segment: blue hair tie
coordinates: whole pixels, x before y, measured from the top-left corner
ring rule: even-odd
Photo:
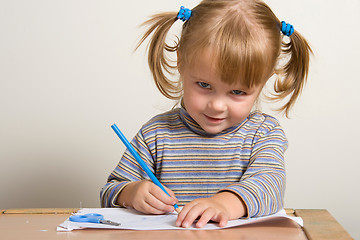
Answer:
[[[183,21],[184,22],[188,20],[189,20],[190,16],[191,18],[192,11],[189,9],[182,6],[181,7],[177,16],[177,19],[179,19]]]
[[[294,30],[294,29],[293,25],[287,23],[283,21],[281,23],[281,32],[285,35],[287,36],[291,36],[293,34]]]

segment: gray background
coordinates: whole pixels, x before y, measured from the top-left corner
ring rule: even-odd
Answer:
[[[173,103],[160,95],[152,82],[148,69],[144,46],[137,52],[132,52],[143,29],[138,27],[149,15],[162,11],[177,11],[182,4],[192,9],[199,1],[180,1],[158,0],[151,1],[75,0],[0,0],[0,208],[61,207],[99,207],[99,191],[124,151],[123,145],[110,128],[110,124],[117,123],[129,140],[151,116],[171,108]],[[358,206],[359,188],[355,179],[359,168],[359,101],[357,95],[360,87],[359,70],[359,40],[360,0],[331,1],[319,0],[269,0],[267,2],[279,18],[293,24],[309,41],[314,50],[315,56],[312,60],[308,83],[302,96],[292,112],[290,120],[277,115],[264,102],[263,110],[276,116],[284,127],[290,143],[286,156],[287,177],[286,208],[327,208],[354,238],[360,238],[357,217],[360,213]]]

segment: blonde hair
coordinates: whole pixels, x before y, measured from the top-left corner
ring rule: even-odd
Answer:
[[[271,99],[276,100],[281,100],[290,96],[285,104],[277,110],[285,112],[286,117],[302,90],[308,74],[309,62],[309,56],[312,52],[308,42],[295,30],[290,37],[290,41],[285,42],[280,31],[281,23],[269,7],[263,2],[259,0],[204,0],[193,9],[191,17],[183,25],[181,35],[174,47],[166,43],[167,35],[170,29],[177,20],[177,12],[169,12],[153,15],[144,25],[150,26],[139,42],[139,46],[152,34],[149,44],[148,57],[148,63],[157,87],[163,95],[170,99],[179,100],[182,96],[182,86],[180,80],[173,81],[166,76],[177,68],[181,74],[181,66],[192,63],[205,49],[211,49],[215,62],[216,68],[224,82],[232,84],[239,79],[248,87],[264,85],[274,72],[278,77],[274,85],[274,93]],[[167,53],[179,52],[178,66],[172,65]],[[287,60],[282,66],[278,66],[282,55]]]

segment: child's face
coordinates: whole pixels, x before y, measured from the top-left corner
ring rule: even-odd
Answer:
[[[228,128],[239,124],[248,116],[263,86],[255,86],[251,88],[247,88],[240,83],[230,85],[221,81],[219,74],[215,70],[210,54],[206,52],[198,57],[194,64],[190,66],[184,66],[181,70],[181,76],[183,83],[183,102],[186,109],[190,116],[207,132],[213,134],[219,133]]]

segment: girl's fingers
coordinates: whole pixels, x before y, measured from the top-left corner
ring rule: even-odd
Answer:
[[[151,204],[145,203],[140,207],[139,211],[140,211],[146,214],[151,214],[158,215],[163,214],[166,212],[157,209],[150,205]]]
[[[227,217],[223,214],[222,215],[221,213],[220,218],[218,222],[219,222],[219,227],[225,227],[227,225],[229,218]]]
[[[222,227],[226,226],[229,219],[229,215],[218,204],[214,204],[210,199],[200,199],[189,203],[185,205],[181,212],[179,213],[178,218],[176,222],[176,226],[180,227],[184,227],[186,228],[191,226],[195,222],[197,218],[199,218],[195,226],[199,228],[203,227],[211,220],[219,223],[219,226]]]
[[[149,191],[150,193],[151,194],[157,198],[158,200],[167,205],[172,206],[176,204],[178,202],[174,194],[170,189],[166,189],[170,196],[169,196],[159,187],[152,183],[153,185]]]
[[[148,180],[143,180],[138,182],[134,189],[133,193],[131,194],[132,198],[131,200],[132,204],[132,207],[141,212],[148,214],[162,214],[174,211],[173,205],[178,201],[168,196],[161,188],[157,186],[152,182]]]
[[[144,199],[145,201],[145,202],[153,208],[159,211],[155,211],[161,213],[154,213],[156,214],[160,214],[168,212],[173,212],[174,210],[173,204],[169,204],[165,203],[160,199],[158,197],[151,194],[150,194]],[[175,200],[167,196],[165,196],[172,200],[173,203]]]
[[[176,200],[177,203],[179,201],[177,200],[175,195],[173,191],[170,189],[164,186],[164,187],[172,198]]]
[[[209,208],[205,210],[196,224],[197,229],[198,228],[202,228],[203,227],[211,220],[215,217],[216,217],[216,212],[214,208]]]
[[[188,212],[191,208],[192,203],[189,203],[187,204],[183,207],[181,211],[178,215],[176,222],[176,226],[179,227],[181,227],[182,224],[184,219],[186,216]]]
[[[176,222],[176,226],[180,227],[181,226],[186,228],[190,227],[197,218],[203,214],[205,210],[201,205],[197,204],[195,205],[190,205],[192,206],[187,205],[184,207],[180,213]]]
[[[164,204],[160,201],[150,194],[149,194],[143,198],[138,200],[139,201],[134,201],[133,206],[135,209],[146,214],[163,214],[171,211],[171,205],[169,211],[166,211],[166,205]]]

